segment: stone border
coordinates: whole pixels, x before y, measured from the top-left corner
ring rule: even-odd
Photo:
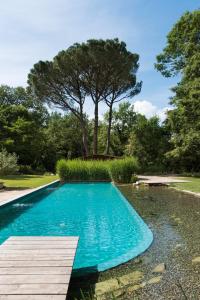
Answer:
[[[183,193],[192,195],[198,197],[200,197],[200,193],[193,192],[188,190],[182,190],[175,187],[169,185],[169,189],[170,188]]]
[[[24,194],[19,195],[10,199],[0,202],[0,208],[5,206],[10,203],[17,201],[25,197],[33,194],[50,186],[56,183],[60,182],[60,180],[56,180],[52,182],[47,184],[34,189],[29,192],[27,192]]]

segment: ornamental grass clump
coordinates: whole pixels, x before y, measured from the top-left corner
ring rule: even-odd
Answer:
[[[102,161],[98,160],[94,161],[87,161],[78,159],[70,160],[66,160],[62,159],[57,162],[57,172],[62,182],[79,181],[110,181],[112,180],[118,183],[128,183],[132,182],[132,176],[136,172],[137,168],[137,160],[134,158],[124,158],[122,159],[118,159],[110,161]]]
[[[107,166],[106,162],[100,161],[87,161],[76,159],[78,160],[66,160],[62,159],[57,162],[57,166],[56,168],[59,176],[62,181],[111,181],[111,180]]]
[[[103,161],[87,161],[90,175],[90,180],[101,181],[111,181],[111,178],[109,173],[108,166],[107,162]]]
[[[137,160],[133,157],[129,157],[121,159],[111,161],[109,164],[109,168],[111,177],[114,182],[121,183],[131,183],[132,179],[132,177],[137,170],[138,169],[138,165]]]

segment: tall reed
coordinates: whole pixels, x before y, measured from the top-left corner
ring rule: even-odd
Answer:
[[[57,172],[62,182],[79,181],[110,181],[112,180],[119,183],[130,183],[131,181],[132,175],[136,172],[137,168],[137,160],[134,158],[121,158],[123,159],[118,159],[110,161],[86,161],[78,159],[72,160],[65,160],[63,159],[58,161],[56,166]]]

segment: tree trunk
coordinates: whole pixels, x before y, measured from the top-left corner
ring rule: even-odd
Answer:
[[[110,154],[110,138],[111,132],[112,116],[112,106],[113,105],[109,106],[109,114],[108,125],[107,134],[106,149],[105,154],[108,155]]]
[[[82,125],[82,133],[83,149],[83,156],[86,157],[89,155],[88,144],[88,135],[87,128],[85,122],[84,121],[81,125]]]
[[[98,102],[95,103],[94,119],[94,129],[93,144],[93,155],[97,155],[98,151]]]
[[[87,121],[85,120],[85,116],[83,112],[83,105],[81,101],[80,103],[80,124],[82,128],[82,134],[83,150],[83,156],[86,157],[87,157],[89,153],[88,146],[88,136],[87,125]]]

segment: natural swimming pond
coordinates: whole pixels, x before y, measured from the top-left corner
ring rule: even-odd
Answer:
[[[141,277],[138,281],[134,279],[132,284],[121,289],[121,296],[119,290],[117,290],[118,300],[173,300],[171,299],[182,300],[187,299],[196,300],[200,300],[200,205],[200,198],[189,194],[183,193],[167,187],[147,187],[145,186],[135,187],[131,184],[127,185],[122,185],[118,187],[129,202],[136,210],[152,230],[154,235],[154,240],[150,248],[138,257],[116,267],[100,273],[81,278],[72,278],[69,293],[69,298],[74,300],[83,299],[82,294],[87,295],[89,292],[89,297],[84,299],[97,299],[94,295],[96,282],[105,283],[104,287],[112,286],[114,280],[118,280],[124,276],[127,283],[127,277],[131,279],[130,275],[141,273]],[[153,271],[155,267],[160,264],[165,264],[165,268],[164,272],[157,273]],[[106,299],[113,299],[111,292]],[[142,288],[139,288],[141,283]]]
[[[0,209],[0,244],[10,236],[27,235],[33,236],[36,235],[62,236],[67,235],[79,236],[80,240],[75,261],[74,269],[85,272],[100,271],[113,267],[129,260],[145,251],[150,245],[153,239],[152,232],[116,187],[111,183],[81,183],[71,184],[67,183],[62,185],[49,187],[38,192],[18,200],[18,201]]]

